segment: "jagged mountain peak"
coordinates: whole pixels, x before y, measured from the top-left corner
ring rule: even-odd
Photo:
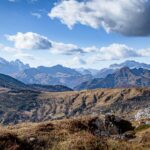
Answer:
[[[0,57],[0,73],[4,74],[9,75],[15,74],[23,70],[30,68],[30,66],[28,64],[24,64],[23,62],[18,59],[13,61],[8,61],[3,58]]]

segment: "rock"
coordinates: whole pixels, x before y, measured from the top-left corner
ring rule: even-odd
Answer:
[[[150,119],[150,107],[147,108],[139,110],[135,116],[135,118],[137,121],[145,119],[143,120],[148,119]]]
[[[136,136],[135,137],[135,132],[133,131],[130,131],[126,132],[120,137],[125,140],[129,140],[135,138]]]
[[[36,142],[36,138],[34,137],[30,137],[29,140],[29,142],[33,143]]]
[[[106,129],[112,133],[113,135],[113,133],[116,134],[122,134],[126,132],[131,130],[131,132],[134,128],[130,122],[119,117],[112,115],[106,115],[105,118],[105,125]]]

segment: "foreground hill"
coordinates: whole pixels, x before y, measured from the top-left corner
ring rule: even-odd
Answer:
[[[73,119],[67,119],[56,121],[51,121],[40,123],[27,123],[14,126],[0,127],[0,149],[3,150],[149,150],[150,146],[149,144],[150,138],[150,126],[139,126],[135,129],[130,122],[125,120],[118,117],[110,116],[115,120],[107,120],[108,117],[102,118],[95,116],[92,117],[85,117]],[[108,127],[107,124],[112,124]],[[108,123],[106,124],[106,119]]]
[[[130,69],[127,67],[123,67],[125,68],[122,68],[113,73],[108,75],[104,78],[99,78],[95,79],[85,82],[84,82],[76,87],[74,88],[77,90],[89,89],[104,88],[117,88],[134,87],[149,87],[150,85],[150,70],[145,69],[141,68],[137,69]]]
[[[129,88],[125,89],[100,89],[88,91],[74,92],[75,91],[65,92],[44,92],[29,90],[18,90],[0,89],[0,122],[3,124],[8,124],[12,123],[15,124],[21,122],[31,121],[32,122],[36,122],[48,120],[60,119],[77,116],[83,115],[94,114],[101,114],[110,113],[114,112],[115,114],[124,115],[129,118],[133,117],[138,110],[145,108],[149,106],[150,88]]]

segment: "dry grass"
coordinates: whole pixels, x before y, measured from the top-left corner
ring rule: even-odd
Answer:
[[[96,118],[97,117],[81,117],[83,118],[71,119],[66,119],[58,121],[51,121],[40,123],[27,123],[21,124],[14,126],[0,127],[0,150],[149,150],[150,148],[150,129],[139,131],[136,134],[137,137],[131,141],[127,141],[123,140],[115,139],[111,137],[103,137],[97,136],[93,134],[93,128],[92,124],[90,124],[92,120]]]

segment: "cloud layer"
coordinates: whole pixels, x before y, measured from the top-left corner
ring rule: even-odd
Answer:
[[[127,46],[123,44],[113,44],[107,47],[103,47],[98,50],[98,55],[96,56],[97,60],[101,61],[105,60],[103,61],[108,60],[117,60],[126,58],[135,57],[141,57],[139,53],[139,52],[134,49]]]
[[[85,53],[85,51],[77,46],[73,44],[65,44],[60,42],[56,42],[48,39],[48,38],[39,34],[31,32],[23,33],[19,32],[15,35],[6,35],[7,40],[14,42],[14,47],[17,49],[37,50],[50,50],[50,52],[57,54],[71,55],[76,54]]]
[[[116,32],[124,35],[131,36],[143,36],[150,35],[150,5],[150,1],[148,0],[87,0],[83,1],[73,0],[64,0],[62,1],[52,8],[51,12],[48,14],[51,19],[56,18],[60,19],[62,23],[67,25],[71,29],[74,25],[79,23],[83,25],[89,26],[96,29],[102,27],[108,32]]]
[[[59,42],[56,42],[51,40],[46,37],[36,33],[30,32],[24,33],[20,33],[20,32],[15,35],[8,35],[6,36],[8,40],[14,42],[14,48],[6,47],[2,45],[0,45],[0,48],[6,51],[25,50],[23,49],[30,50],[46,50],[51,53],[55,54],[68,55],[77,56],[77,57],[75,57],[74,61],[84,64],[85,61],[80,57],[79,56],[87,55],[87,59],[89,57],[89,53],[94,62],[95,61],[101,61],[114,60],[118,60],[126,58],[137,57],[150,57],[150,49],[143,49],[137,50],[133,48],[126,45],[122,44],[115,43],[108,46],[102,47],[99,48],[95,46],[87,47],[80,47],[76,45],[72,44],[67,44]],[[81,59],[76,58],[78,57],[80,58]]]

